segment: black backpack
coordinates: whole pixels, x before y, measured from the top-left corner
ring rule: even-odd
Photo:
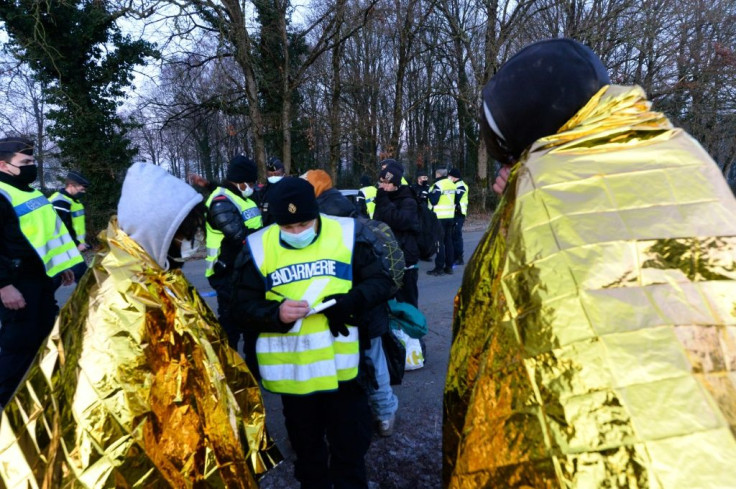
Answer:
[[[360,217],[356,219],[370,229],[375,237],[374,248],[381,261],[383,268],[393,280],[393,286],[391,290],[392,297],[402,286],[405,267],[405,261],[404,254],[396,238],[389,226],[384,222]]]
[[[417,242],[419,253],[419,258],[424,261],[429,261],[438,252],[439,246],[439,241],[441,234],[441,227],[435,213],[427,207],[427,203],[418,199],[418,214],[419,232],[417,236]]]

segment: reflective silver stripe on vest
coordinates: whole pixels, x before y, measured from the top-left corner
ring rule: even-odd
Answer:
[[[76,251],[76,247],[71,249],[50,258],[49,262],[44,264],[47,271],[52,269],[61,264],[67,261],[74,259],[78,255],[73,251]]]
[[[72,217],[78,217],[86,215],[84,209],[76,211],[75,211],[71,213]]]
[[[288,334],[268,335],[260,335],[258,342],[260,343],[262,339],[272,346],[266,350],[258,350],[261,351],[273,352],[286,351],[304,351],[317,350],[330,347],[336,341],[349,342],[357,340],[357,327],[348,325],[348,329],[352,334],[354,331],[355,335],[351,340],[351,335],[334,337],[328,329],[321,331],[308,334],[292,335]]]
[[[215,248],[206,248],[206,270],[214,270],[214,267],[217,260],[216,259],[219,253],[219,249]]]
[[[42,246],[34,248],[39,257],[46,257],[51,254],[52,250],[60,248],[73,242],[70,236],[66,233],[62,233],[62,230],[65,230],[64,225],[59,218],[56,218],[54,234],[61,236],[48,241]],[[77,257],[77,251],[76,247],[71,247],[70,249],[51,257],[48,262],[44,262],[45,269],[48,271],[65,262],[73,259]]]
[[[262,274],[262,267],[265,260],[265,256],[263,246],[263,235],[270,226],[268,226],[248,236],[247,241],[250,247],[251,255],[260,273]],[[276,224],[272,225],[276,227]]]
[[[353,243],[354,241],[353,237],[354,237],[355,220],[351,218],[330,216],[330,218],[338,221],[341,225],[342,232],[343,236],[343,243]],[[351,248],[351,254],[354,249]]]
[[[334,358],[305,364],[287,364],[269,365],[259,364],[262,377],[270,381],[307,381],[321,377],[335,377],[339,370],[347,370],[358,366],[359,357],[354,354],[339,354],[335,353]],[[313,351],[318,349],[330,347],[334,342],[354,343],[358,341],[358,328],[354,326],[347,326],[349,333],[347,337],[340,335],[333,337],[329,329],[320,332],[307,335],[260,335],[256,344],[256,351],[263,352],[278,352]]]
[[[66,235],[62,236],[49,241],[42,246],[34,249],[42,256],[45,256],[55,249],[60,248],[66,244],[73,243],[71,239]]]
[[[65,195],[58,192],[54,195],[52,195],[53,199],[50,199],[52,205],[58,202],[65,202],[69,204],[70,206],[74,204],[73,203],[71,199]],[[60,208],[55,205],[54,206],[54,208],[62,211],[67,212],[70,210],[65,208]]]
[[[57,201],[60,200],[66,201],[67,203],[72,204],[73,202],[71,198],[59,192],[55,192],[57,193],[51,197],[53,197],[51,200],[52,203]]]
[[[357,367],[359,363],[360,355],[350,354],[342,354],[336,353],[334,356],[334,362],[338,370],[348,370]],[[353,337],[352,333],[347,337],[343,337],[340,335],[343,338],[353,338],[352,341],[358,341],[358,328],[350,326],[348,328],[349,331],[355,328],[355,336]],[[335,339],[335,341],[339,342],[343,340],[338,339]]]
[[[259,365],[261,376],[269,381],[281,381],[281,380],[305,382],[315,378],[326,377],[337,377],[337,371],[336,363],[332,360],[323,360],[323,361],[302,365],[287,364],[273,365],[265,365],[261,363]],[[262,343],[260,336],[256,343]],[[257,344],[256,348],[259,352],[261,347]]]

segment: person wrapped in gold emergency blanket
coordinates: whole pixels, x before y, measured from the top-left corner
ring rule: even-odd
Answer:
[[[717,165],[690,135],[673,127],[664,115],[653,111],[640,87],[611,86],[602,64],[590,49],[572,40],[556,39],[529,45],[509,60],[484,88],[481,127],[490,155],[509,166],[496,181],[496,189],[506,188],[490,226],[469,263],[456,302],[450,362],[444,396],[444,483],[449,488],[520,487],[553,488],[736,488],[736,202]]]
[[[100,234],[104,247],[62,311],[47,342],[9,403],[5,406],[0,419],[0,487],[206,487],[257,488],[257,477],[280,460],[280,455],[266,432],[264,407],[258,385],[217,324],[216,318],[179,269],[199,229],[204,225],[202,198],[192,188],[155,165],[136,163],[127,171],[117,216],[112,218],[106,231]]]

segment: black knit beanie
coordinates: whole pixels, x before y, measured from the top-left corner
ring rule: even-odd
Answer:
[[[298,177],[285,177],[273,186],[269,194],[269,213],[273,216],[276,223],[282,225],[298,223],[308,221],[319,217],[319,209],[315,195],[314,187],[306,180]]]
[[[257,164],[250,158],[241,154],[232,158],[229,163],[226,175],[227,180],[236,183],[251,183],[257,181]]]
[[[401,181],[403,177],[403,167],[396,161],[392,160],[379,174],[380,178],[388,182],[393,184],[397,187],[401,185]]]
[[[362,175],[360,178],[359,183],[361,187],[365,187],[370,186],[374,183],[373,182],[370,176],[366,175]]]

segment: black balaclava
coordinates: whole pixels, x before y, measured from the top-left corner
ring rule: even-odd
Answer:
[[[481,130],[490,154],[503,164],[518,158],[525,149],[538,139],[555,133],[604,86],[611,83],[606,69],[596,54],[588,47],[572,39],[550,39],[528,45],[508,60],[488,82],[482,90]]]

